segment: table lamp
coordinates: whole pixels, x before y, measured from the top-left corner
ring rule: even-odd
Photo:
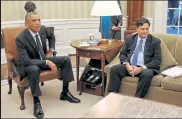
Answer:
[[[111,22],[111,17],[109,16],[113,16],[122,15],[122,14],[117,1],[95,1],[93,7],[92,6],[91,16],[99,16],[101,17],[100,22],[100,31],[102,35],[102,39],[110,39]]]

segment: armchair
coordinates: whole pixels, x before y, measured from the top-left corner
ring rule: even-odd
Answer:
[[[8,67],[8,79],[9,89],[8,94],[11,94],[12,92],[12,80],[14,80],[17,85],[17,87],[21,100],[20,110],[24,110],[25,109],[24,94],[25,90],[29,88],[28,80],[27,77],[21,77],[18,73],[16,69],[16,61],[19,59],[16,46],[16,38],[18,34],[26,28],[27,27],[15,27],[13,28],[3,28],[2,31],[3,40],[5,49],[6,56]],[[41,71],[40,76],[40,82],[42,82],[52,80],[58,78],[60,78],[60,75],[58,71],[56,74],[51,73],[51,70],[47,70],[45,71]],[[54,55],[56,55],[56,52],[54,52]]]

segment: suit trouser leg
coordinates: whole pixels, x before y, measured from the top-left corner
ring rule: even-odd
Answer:
[[[57,67],[61,69],[61,77],[63,81],[63,83],[68,83],[72,81],[74,81],[74,77],[73,74],[71,61],[69,57],[70,56],[60,56],[56,57],[51,57],[47,59],[49,60],[56,64]]]
[[[117,31],[112,30],[111,33],[111,38],[117,40],[121,40],[121,29],[119,30],[115,30]]]
[[[154,75],[154,71],[150,69],[145,69],[140,75],[137,88],[135,96],[138,97],[143,98],[148,91],[151,84],[151,81]]]
[[[28,78],[28,82],[33,96],[37,97],[41,95],[42,94],[39,86],[39,81],[40,71],[41,71],[39,67],[36,65],[30,65],[32,66],[25,67],[25,73],[27,74]]]
[[[125,66],[126,65],[120,64],[116,65],[115,65],[111,67],[110,75],[110,79],[108,88],[108,92],[118,92],[121,84],[121,79],[126,76],[129,75],[127,70]]]

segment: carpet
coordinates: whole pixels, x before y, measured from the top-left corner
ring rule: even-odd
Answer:
[[[40,96],[40,98],[43,110],[45,114],[44,118],[78,118],[83,116],[89,109],[103,98],[102,96],[97,96],[85,93],[81,94],[83,95],[78,95],[78,93],[76,90],[76,81],[71,82],[69,86],[70,92],[75,96],[81,99],[81,103],[76,104],[70,103],[67,101],[63,101],[59,100],[60,93],[62,89],[62,84],[63,83],[58,80],[53,80],[45,82],[44,81],[45,86],[41,86],[42,96]],[[34,118],[33,113],[33,101],[30,89],[25,90],[25,101],[26,109],[22,111],[22,110],[19,109],[20,103],[20,98],[16,87],[16,83],[13,83],[12,90],[12,94],[10,95],[7,94],[8,90],[8,85],[1,85],[1,118]],[[76,74],[74,71],[74,76],[76,76]]]

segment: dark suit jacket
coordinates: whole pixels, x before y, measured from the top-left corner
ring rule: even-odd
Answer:
[[[149,69],[151,69],[158,73],[160,68],[161,60],[162,62],[161,49],[161,41],[157,38],[149,34],[146,40],[144,51],[144,65]],[[129,62],[130,64],[130,59],[135,49],[137,41],[138,35],[139,34],[136,34],[132,35],[134,34],[127,36],[121,51],[120,52],[120,61],[121,63],[125,62]]]
[[[32,65],[38,65],[36,66],[46,65],[46,61],[40,59],[39,53],[36,47],[36,44],[33,37],[30,32],[28,28],[27,28],[18,35],[16,39],[16,44],[19,57],[19,61],[18,61],[17,70],[21,77],[25,76],[24,67],[26,67]],[[41,26],[39,33],[41,39],[44,52],[46,55],[47,50],[46,39],[49,39],[50,48],[56,49],[55,48],[55,38],[54,34],[48,35],[48,32],[45,26]]]

